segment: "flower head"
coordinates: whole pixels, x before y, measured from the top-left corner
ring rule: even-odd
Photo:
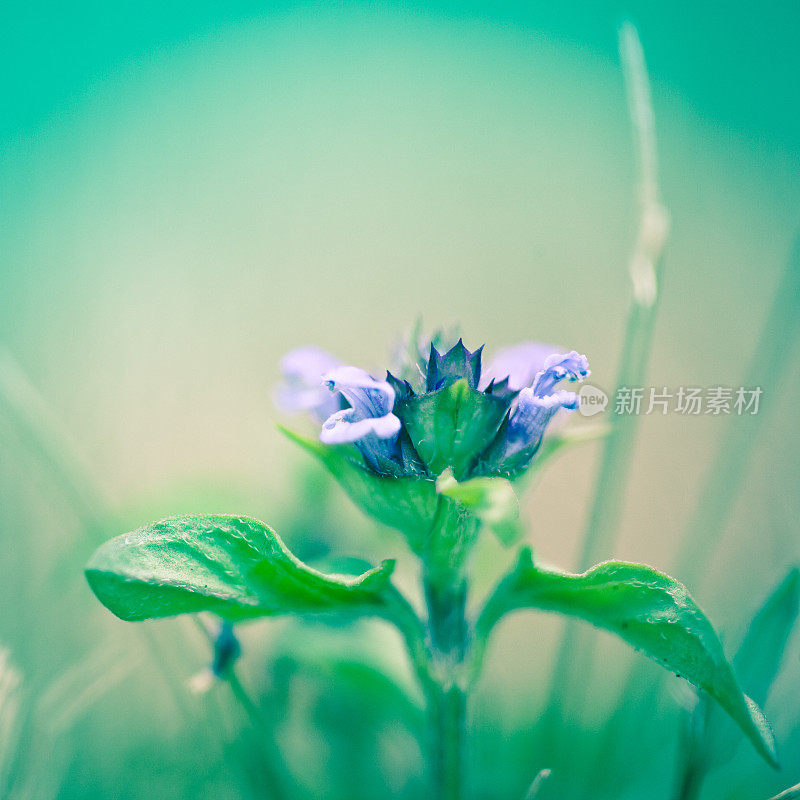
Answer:
[[[587,358],[574,351],[560,354],[544,344],[526,343],[500,351],[482,373],[482,347],[470,352],[461,340],[442,352],[431,339],[426,360],[421,358],[416,338],[405,360],[394,367],[397,375],[387,372],[385,380],[378,380],[359,367],[335,364],[321,375],[317,385],[303,383],[302,397],[313,414],[323,408],[316,393],[323,387],[340,405],[323,421],[319,439],[326,444],[355,444],[368,470],[392,476],[410,475],[433,478],[450,467],[458,479],[473,475],[517,475],[529,465],[539,448],[549,422],[560,409],[573,410],[578,406],[578,395],[555,387],[563,381],[578,382],[589,374]],[[305,355],[303,365],[308,366],[314,360]],[[303,379],[312,372],[305,369]]]
[[[582,381],[589,373],[588,361],[584,355],[572,351],[564,354],[554,353],[543,359],[540,370],[536,372],[529,385],[519,391],[500,432],[486,454],[485,460],[499,472],[513,474],[526,467],[531,461],[541,445],[547,426],[559,410],[573,411],[579,407],[579,397],[573,392],[554,388],[565,379],[571,382]]]

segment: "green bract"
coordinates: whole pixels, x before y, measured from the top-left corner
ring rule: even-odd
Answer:
[[[287,436],[321,461],[359,507],[382,523],[403,533],[411,549],[425,560],[432,572],[459,571],[464,564],[477,537],[481,525],[486,525],[507,545],[518,539],[521,531],[516,496],[509,482],[498,478],[476,478],[458,484],[449,468],[437,481],[427,478],[381,476],[363,467],[357,460],[358,455],[346,447],[326,445],[281,428]]]
[[[417,452],[431,473],[437,476],[450,467],[458,480],[467,477],[481,454],[496,435],[508,411],[509,404],[507,399],[483,393],[470,386],[465,377],[439,390],[405,400],[396,407],[395,412],[402,421]]]

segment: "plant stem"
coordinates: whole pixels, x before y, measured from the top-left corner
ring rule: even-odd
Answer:
[[[524,800],[535,800],[538,796],[542,787],[547,779],[550,778],[551,770],[547,769],[542,769],[537,774],[530,786],[525,796]]]
[[[467,588],[464,580],[454,585],[440,585],[425,579],[425,595],[429,613],[428,632],[430,653],[429,678],[425,683],[429,717],[429,750],[435,799],[440,800],[460,800],[463,792],[466,709],[467,696],[465,688],[465,657],[468,649],[469,631],[465,614]]]
[[[776,289],[762,329],[742,381],[742,386],[762,388],[763,394],[762,409],[758,414],[732,417],[728,421],[712,467],[708,472],[698,504],[682,537],[673,572],[682,582],[694,588],[704,575],[705,568],[719,544],[746,477],[752,454],[759,441],[759,435],[773,405],[779,396],[780,383],[786,374],[781,365],[791,359],[800,331],[797,308],[800,303],[800,236],[796,236],[784,271]]]
[[[431,699],[431,712],[434,717],[431,730],[434,735],[431,752],[435,792],[434,796],[439,800],[461,800],[463,787],[464,737],[466,709],[466,695],[463,690],[453,684],[449,689],[440,684],[440,691],[437,697]]]
[[[636,29],[629,23],[624,23],[619,32],[619,47],[628,93],[628,102],[635,139],[639,178],[638,192],[639,220],[637,235],[629,266],[633,292],[633,300],[629,312],[615,388],[642,386],[645,380],[655,324],[663,262],[662,256],[669,228],[669,216],[660,199],[654,121],[649,82],[642,48]],[[614,414],[611,418],[609,435],[605,441],[592,504],[583,541],[579,567],[587,570],[599,560],[610,557],[616,540],[638,422],[638,414]]]
[[[39,459],[78,516],[86,532],[99,541],[103,532],[103,524],[108,518],[108,508],[86,462],[79,453],[71,438],[23,371],[8,351],[0,346],[0,412],[8,418],[14,431],[24,447]]]
[[[0,346],[0,415],[8,419],[12,430],[25,450],[31,453],[49,474],[79,520],[85,540],[98,542],[103,541],[111,512],[101,487],[96,483],[91,470],[69,434],[59,422],[47,403],[9,352]],[[188,723],[193,723],[194,714],[186,700],[186,692],[175,672],[166,665],[163,649],[150,628],[142,625],[138,631],[150,653],[152,661],[159,669],[182,715]],[[67,569],[70,562],[62,559],[60,569]]]

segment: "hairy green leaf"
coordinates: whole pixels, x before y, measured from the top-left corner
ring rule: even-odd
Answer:
[[[193,612],[209,611],[231,620],[236,620],[289,613],[314,613],[337,612],[380,613],[390,606],[392,561],[387,561],[357,577],[325,575],[300,562],[286,547],[278,535],[262,522],[246,517],[209,515],[185,515],[158,521],[108,541],[95,552],[86,569],[87,580],[99,600],[116,615],[124,620],[135,621]]]
[[[352,449],[345,446],[333,446],[305,437],[279,426],[280,430],[290,439],[320,460],[349,496],[361,509],[385,525],[400,530],[408,538],[410,547],[417,553],[423,547],[436,517],[438,505],[438,498],[434,482],[426,478],[381,476],[369,471],[358,463]]]
[[[456,481],[451,471],[448,470],[438,478],[436,485],[439,493],[457,502],[466,508],[494,533],[503,545],[510,546],[518,542],[523,532],[520,520],[518,499],[509,480],[497,477],[481,477],[469,479],[463,482]]]
[[[495,623],[502,615],[514,609],[531,608],[556,612],[581,619],[615,634],[666,668],[674,672],[713,697],[738,725],[768,762],[776,766],[775,746],[771,730],[758,706],[743,693],[713,626],[682,584],[647,565],[610,561],[596,566],[581,575],[547,569],[534,564],[529,549],[524,548],[515,568],[502,580],[489,600],[477,623],[477,636],[484,640]]]

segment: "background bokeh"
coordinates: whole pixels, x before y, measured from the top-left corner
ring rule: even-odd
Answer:
[[[208,645],[189,621],[125,626],[92,599],[80,569],[97,542],[157,517],[189,511],[243,512],[272,522],[300,555],[309,559],[405,557],[401,539],[359,517],[322,474],[275,431],[272,398],[280,355],[299,344],[320,344],[346,361],[377,369],[417,314],[430,327],[460,323],[468,347],[540,339],[588,353],[596,386],[612,389],[630,295],[627,261],[636,231],[635,154],[615,40],[618,23],[629,17],[639,28],[651,76],[664,201],[673,219],[649,377],[655,387],[740,385],[800,221],[799,8],[776,2],[737,5],[582,2],[570,6],[507,3],[315,4],[7,3],[0,13],[0,197],[0,638],[21,677],[16,774],[26,776],[20,798],[263,797],[256,738],[222,686],[196,697],[185,684],[208,660]],[[308,796],[363,797],[421,792],[419,755],[405,724],[378,711],[392,690],[331,676],[321,651],[352,652],[354,641],[402,683],[409,681],[394,639],[378,626],[332,632],[280,622],[246,628],[243,673],[273,719],[282,756],[303,778]],[[714,557],[697,572],[693,593],[732,641],[766,593],[800,555],[796,399],[800,394],[796,352],[787,341],[780,391],[763,397],[760,437]],[[543,707],[560,621],[524,613],[506,623],[497,637],[475,713],[476,792],[486,797],[520,796],[539,764],[527,744]],[[669,568],[713,462],[716,446],[732,418],[643,417],[615,555]],[[530,539],[544,560],[574,567],[599,449],[595,444],[573,450],[555,463],[524,501]],[[717,795],[751,797],[748,781],[776,790],[800,778],[797,642],[767,710],[789,750],[784,775],[772,777],[744,747],[736,778],[715,777]],[[629,657],[621,644],[601,636],[602,668],[595,672],[565,760],[578,793],[596,779],[591,740],[614,709]],[[653,740],[617,742],[618,758],[642,765],[629,784],[635,796],[668,797],[679,702],[667,690]],[[488,542],[476,563],[477,586],[486,589],[510,557]],[[373,776],[356,755],[374,740],[384,749],[383,773]],[[623,796],[623,779],[612,779],[609,796]]]

